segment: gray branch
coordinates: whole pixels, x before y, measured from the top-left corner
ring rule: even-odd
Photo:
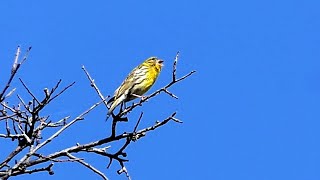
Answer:
[[[90,107],[71,120],[69,120],[71,116],[67,116],[57,120],[52,120],[49,115],[43,115],[43,109],[48,107],[53,100],[61,96],[67,90],[74,85],[75,81],[60,90],[61,79],[51,88],[44,88],[42,97],[32,91],[20,77],[21,86],[27,91],[30,100],[28,101],[19,95],[11,96],[16,93],[16,87],[9,91],[8,89],[22,64],[27,58],[31,48],[28,49],[25,55],[19,63],[19,57],[21,53],[20,47],[18,47],[15,56],[9,79],[6,85],[2,91],[0,89],[0,123],[4,123],[4,128],[0,130],[0,139],[14,142],[18,145],[4,159],[0,161],[0,178],[3,179],[24,174],[30,174],[47,171],[51,176],[55,173],[52,170],[54,163],[76,162],[81,164],[105,180],[109,180],[104,172],[97,169],[91,164],[78,157],[79,153],[86,153],[95,154],[100,156],[106,158],[106,166],[109,167],[114,162],[118,162],[119,166],[118,174],[124,174],[130,180],[129,172],[125,165],[128,162],[126,150],[132,141],[136,141],[145,136],[149,133],[165,125],[169,122],[182,123],[176,116],[176,112],[150,126],[139,129],[139,125],[142,120],[144,112],[141,113],[135,125],[130,132],[117,133],[117,123],[128,121],[129,117],[126,115],[138,106],[142,105],[150,99],[163,92],[173,98],[178,99],[176,95],[169,90],[170,87],[192,75],[196,71],[193,71],[177,79],[177,64],[179,56],[178,51],[173,62],[172,79],[168,84],[157,90],[139,101],[124,109],[117,114],[112,114],[113,119],[110,130],[110,136],[96,139],[86,143],[73,145],[48,154],[40,154],[38,151],[44,147],[50,147],[50,143],[60,136],[67,129],[84,118],[89,113],[102,103],[106,106],[106,112],[108,108],[106,100],[110,96],[104,96],[89,73],[83,65],[82,68],[90,83],[90,86],[94,88],[95,92],[101,100]],[[109,148],[116,142],[124,143],[113,153],[108,152]],[[49,129],[55,130],[52,135],[45,138],[41,136]],[[17,98],[18,105],[9,104],[11,98]]]

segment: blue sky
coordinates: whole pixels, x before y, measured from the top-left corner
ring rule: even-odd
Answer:
[[[0,65],[1,85],[10,71],[12,61],[16,46],[21,45],[24,50],[29,46],[33,47],[28,60],[18,74],[38,96],[42,95],[42,88],[53,86],[61,77],[65,86],[75,80],[77,84],[43,112],[52,115],[53,120],[68,115],[75,116],[99,100],[80,67],[84,64],[104,94],[111,94],[134,67],[150,56],[157,56],[165,60],[165,66],[158,80],[149,93],[161,87],[170,81],[172,61],[177,51],[181,52],[177,72],[180,76],[192,70],[198,71],[195,75],[175,86],[170,90],[179,96],[179,100],[172,99],[163,93],[129,115],[131,122],[120,125],[123,131],[133,127],[141,111],[146,113],[139,127],[146,127],[176,111],[179,119],[184,120],[183,124],[171,123],[134,143],[127,149],[129,161],[127,167],[132,178],[141,180],[148,179],[158,180],[162,179],[267,180],[320,180],[320,145],[319,141],[320,113],[320,70],[320,22],[319,1],[254,1],[250,0],[238,1],[233,0],[221,1],[168,1],[101,1],[88,2],[84,1],[24,2],[0,2]],[[57,149],[106,137],[110,129],[110,124],[104,121],[106,110],[101,106],[81,122],[69,129],[42,152],[49,153]],[[45,173],[19,177],[15,179],[62,179],[69,178],[98,179],[97,175],[77,164],[76,163],[54,165],[55,176],[49,176]],[[123,176],[118,176],[115,171],[120,167],[115,162],[110,170],[104,169],[109,160],[100,157],[80,155],[106,173],[110,179],[127,179]],[[3,154],[10,151],[11,146],[1,140]],[[28,98],[21,87],[18,92]],[[15,80],[14,85],[19,86],[19,82]]]

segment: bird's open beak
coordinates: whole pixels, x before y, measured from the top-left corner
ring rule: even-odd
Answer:
[[[159,60],[158,62],[162,67],[163,65],[164,60],[163,62],[163,60]]]

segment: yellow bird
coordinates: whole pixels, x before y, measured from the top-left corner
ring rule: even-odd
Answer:
[[[115,91],[114,96],[109,100],[107,104],[111,104],[108,114],[109,115],[113,112],[115,108],[123,102],[127,102],[142,96],[142,95],[148,91],[155,82],[158,76],[159,75],[163,65],[163,60],[161,60],[156,57],[150,57],[141,64],[132,70],[127,77],[122,83]]]

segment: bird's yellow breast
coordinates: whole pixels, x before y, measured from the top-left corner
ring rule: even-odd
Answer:
[[[155,69],[157,68],[152,67],[154,68],[150,68],[147,74],[146,80],[145,80],[143,84],[144,88],[142,88],[142,92],[143,90],[142,94],[143,94],[151,88],[151,87],[155,82],[159,74],[159,72]]]

